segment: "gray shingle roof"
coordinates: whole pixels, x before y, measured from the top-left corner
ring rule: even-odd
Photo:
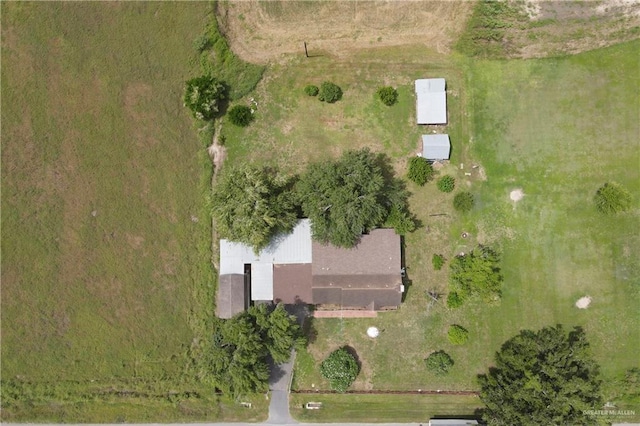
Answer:
[[[216,309],[218,317],[226,319],[230,318],[246,309],[245,279],[243,274],[226,274],[220,276],[216,301]]]

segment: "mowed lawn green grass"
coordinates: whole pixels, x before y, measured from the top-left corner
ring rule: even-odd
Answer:
[[[482,404],[477,396],[457,395],[421,395],[417,394],[407,395],[385,394],[292,394],[290,398],[290,413],[299,421],[314,422],[330,421],[335,422],[365,422],[370,421],[399,423],[404,422],[426,422],[431,418],[445,413],[451,417],[464,418],[470,418],[474,416],[475,410],[481,408]],[[322,402],[322,408],[318,410],[308,410],[303,407],[308,402]]]
[[[184,82],[199,71],[193,41],[207,24],[211,7],[204,3],[177,4],[167,3],[2,3],[2,380],[25,383],[26,390],[14,406],[7,406],[11,390],[3,394],[2,420],[47,420],[81,422],[152,421],[190,419],[260,419],[266,414],[266,406],[242,412],[213,396],[211,387],[197,385],[191,361],[198,356],[197,343],[209,332],[213,314],[214,275],[211,266],[211,221],[204,204],[211,177],[211,164],[182,100]],[[181,402],[183,392],[192,392],[190,400]]]
[[[348,344],[357,351],[363,368],[352,389],[415,390],[419,389],[476,390],[476,375],[487,370],[502,343],[522,330],[558,324],[584,327],[606,383],[636,365],[639,348],[638,323],[638,235],[638,114],[637,41],[571,57],[523,61],[472,61],[453,55],[438,55],[422,48],[360,51],[345,59],[326,55],[295,59],[268,69],[253,98],[258,102],[255,122],[246,130],[224,124],[230,163],[250,161],[272,163],[297,173],[310,161],[336,156],[345,150],[366,146],[389,154],[398,172],[404,174],[407,159],[416,152],[423,129],[414,124],[413,79],[420,77],[446,77],[448,87],[449,125],[436,130],[450,134],[453,147],[451,162],[438,172],[455,176],[457,189],[469,189],[476,198],[476,206],[467,216],[456,213],[450,205],[454,194],[441,194],[432,182],[421,188],[409,183],[412,208],[423,226],[405,238],[405,254],[409,284],[405,302],[397,312],[382,313],[375,319],[315,319],[312,324],[316,336],[308,348],[297,355],[294,389],[328,389],[328,383],[319,376],[318,365],[334,348]],[[489,244],[499,249],[503,256],[504,292],[502,301],[494,306],[471,302],[457,310],[447,310],[442,301],[431,303],[427,290],[446,295],[448,271],[434,271],[430,259],[437,252],[448,259],[479,244]],[[591,200],[598,186],[611,179],[623,183],[634,195],[634,210],[612,218],[597,215]],[[343,100],[327,105],[302,93],[305,85],[330,80],[344,88]],[[431,351],[446,350],[456,362],[450,374],[443,377],[427,373],[423,362]],[[389,109],[374,98],[374,91],[384,84],[399,87],[399,103]],[[470,331],[470,341],[464,346],[452,346],[445,335],[450,324],[460,324]],[[592,296],[592,305],[583,311],[573,305],[581,296]],[[375,341],[365,337],[366,328],[373,324],[383,331]],[[522,188],[526,196],[516,204],[509,199],[511,190]],[[333,419],[333,410],[320,410],[319,418]]]

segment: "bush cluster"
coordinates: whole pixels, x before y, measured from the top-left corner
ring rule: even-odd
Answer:
[[[331,353],[321,364],[320,369],[321,375],[329,381],[331,389],[344,393],[356,378],[359,372],[359,367],[355,358],[344,346]]]
[[[228,116],[231,123],[237,126],[242,127],[246,127],[250,124],[253,119],[252,109],[245,105],[234,105],[228,112]]]
[[[407,176],[408,179],[412,181],[421,186],[432,180],[435,173],[432,166],[426,158],[420,157],[412,157],[409,161],[409,166]]]
[[[334,83],[330,82],[323,82],[320,87],[318,95],[318,100],[329,103],[333,103],[341,99],[343,94],[342,89]]]
[[[448,339],[452,344],[457,345],[462,345],[468,341],[468,330],[459,325],[451,325],[448,331]]]
[[[450,308],[454,309],[460,307],[464,302],[464,300],[457,292],[454,291],[450,292],[447,298],[447,306]]]
[[[454,198],[453,203],[454,209],[460,212],[465,213],[469,211],[473,208],[474,202],[474,196],[469,192],[465,191],[456,194]]]
[[[453,191],[455,187],[455,178],[449,175],[444,175],[446,176],[443,176],[439,179],[438,180],[436,184],[438,189],[442,192],[449,193]]]
[[[305,94],[306,94],[309,96],[317,96],[319,92],[319,88],[317,86],[313,85],[307,85],[304,89]]]
[[[433,254],[432,261],[432,263],[434,270],[441,270],[441,269],[445,262],[445,260],[443,256],[439,254]]]
[[[188,80],[186,83],[184,98],[184,105],[190,109],[195,117],[202,120],[212,120],[217,114],[223,101],[227,99],[226,88],[222,82],[209,75],[204,75]]]
[[[631,206],[631,195],[626,189],[619,184],[614,182],[606,183],[598,189],[594,197],[594,201],[596,208],[600,213],[607,214],[614,214],[628,210]]]
[[[390,86],[386,86],[384,87],[380,87],[376,92],[378,97],[385,105],[390,106],[394,105],[397,101],[398,95],[396,89]]]
[[[428,370],[437,375],[446,375],[454,364],[453,360],[445,351],[439,350],[441,351],[434,352],[429,355],[426,360],[426,366]]]

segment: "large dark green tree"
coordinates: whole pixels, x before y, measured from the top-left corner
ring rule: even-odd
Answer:
[[[211,120],[217,115],[221,107],[221,103],[227,99],[227,89],[223,83],[210,75],[199,76],[186,82],[184,98],[184,105],[190,109],[195,117],[202,120]]]
[[[597,424],[597,419],[583,414],[583,410],[600,410],[602,405],[598,367],[591,356],[584,331],[577,327],[567,334],[560,325],[553,327],[547,327],[536,332],[525,330],[503,344],[501,349],[496,354],[494,367],[490,368],[488,373],[478,376],[481,389],[480,398],[486,406],[483,417],[489,425],[540,425]]]
[[[382,225],[394,207],[397,211],[395,215],[401,217],[397,221],[405,229],[412,228],[405,223],[408,217],[407,193],[402,182],[394,177],[387,158],[380,154],[376,154],[365,148],[357,151],[347,151],[337,160],[311,164],[298,183],[297,190],[304,214],[311,219],[313,235],[317,241],[343,247],[352,247],[357,244],[362,233]]]
[[[500,298],[501,294],[501,286],[503,279],[499,266],[500,260],[498,253],[489,247],[485,246],[479,246],[468,253],[456,256],[450,263],[450,283],[451,291],[455,293],[462,301],[473,296],[477,296],[486,301],[494,301]]]
[[[228,320],[221,320],[218,324],[213,339],[209,363],[216,386],[228,394],[236,396],[266,391],[269,377],[268,359],[269,355],[277,364],[285,362],[289,359],[293,347],[301,342],[302,334],[294,316],[289,315],[280,304],[274,308],[264,304],[249,309]]]
[[[293,178],[282,174],[273,168],[248,165],[242,166],[225,170],[216,184],[212,194],[212,214],[216,221],[217,228],[221,235],[233,241],[241,242],[251,246],[258,252],[268,245],[272,238],[280,232],[290,232],[298,221],[298,209],[293,188],[294,182]]]

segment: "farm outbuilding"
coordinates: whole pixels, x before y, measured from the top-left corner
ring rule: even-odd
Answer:
[[[450,156],[451,146],[449,136],[446,134],[431,134],[422,136],[422,156],[428,160],[448,160]]]
[[[433,79],[421,79],[415,80],[416,106],[416,110],[417,124],[447,124],[446,82],[444,78],[435,78]]]

